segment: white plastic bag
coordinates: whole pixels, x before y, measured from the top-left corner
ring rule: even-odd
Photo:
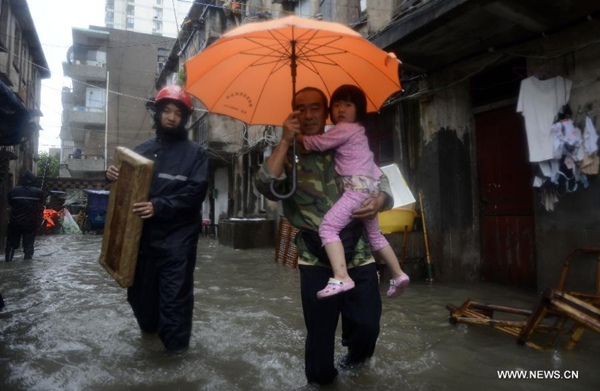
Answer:
[[[66,234],[83,234],[77,223],[74,219],[69,211],[66,208],[61,211],[61,233]]]

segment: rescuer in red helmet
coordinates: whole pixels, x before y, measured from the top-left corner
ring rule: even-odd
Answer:
[[[148,202],[133,203],[133,213],[144,220],[134,282],[128,289],[127,296],[141,331],[145,334],[158,334],[167,351],[171,353],[183,352],[188,348],[191,335],[193,306],[193,273],[195,268],[198,237],[201,227],[201,207],[208,187],[207,176],[208,158],[204,149],[195,142],[188,140],[188,133],[185,127],[193,110],[191,97],[179,86],[171,85],[159,91],[154,102],[154,120],[156,127],[156,137],[148,140],[136,147],[134,151],[147,158],[154,161],[152,182]],[[119,169],[112,164],[105,175],[111,181],[118,180]]]

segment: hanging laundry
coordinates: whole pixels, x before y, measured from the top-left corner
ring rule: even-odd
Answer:
[[[598,157],[598,135],[596,130],[590,117],[586,116],[583,139],[584,137],[584,158],[581,164],[581,173],[589,175],[597,175],[600,170],[600,157]]]
[[[551,131],[552,126],[557,114],[563,106],[565,106],[569,100],[572,81],[559,76],[555,78],[544,80],[539,80],[534,75],[521,81],[517,108],[517,112],[521,112],[524,117],[529,149],[529,160],[532,162],[538,162],[554,158],[553,147],[553,139]]]
[[[597,175],[600,170],[600,159],[596,152],[590,156],[585,151],[585,156],[581,164],[580,172],[583,174],[592,175]]]
[[[564,137],[563,126],[560,121],[555,123],[551,127],[551,135],[553,142],[553,159],[559,159],[563,156],[564,141],[565,143]]]
[[[544,186],[541,190],[542,193],[541,200],[542,205],[545,207],[546,211],[554,211],[556,205],[559,201],[555,188],[551,186]]]
[[[550,160],[538,163],[542,177],[544,177],[554,184],[558,184],[558,179],[560,168],[560,159],[552,159]]]
[[[586,116],[584,131],[584,143],[586,151],[590,155],[598,150],[598,135],[593,123],[590,117]]]
[[[561,125],[563,134],[564,134],[563,155],[570,156],[576,161],[582,161],[584,157],[583,138],[581,130],[577,127],[575,125],[572,120],[569,119],[556,122]]]
[[[564,133],[564,139],[565,143],[574,148],[578,147],[582,144],[583,140],[581,130],[575,126],[572,120],[568,119],[569,120],[565,120],[558,122],[562,125]]]

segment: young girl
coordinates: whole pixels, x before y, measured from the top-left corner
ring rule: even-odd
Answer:
[[[333,270],[334,277],[330,279],[326,287],[317,293],[318,298],[329,297],[352,289],[355,285],[347,271],[344,250],[338,233],[351,221],[352,211],[360,206],[367,198],[375,196],[379,193],[379,180],[382,170],[374,163],[372,151],[370,151],[364,127],[359,123],[366,118],[366,98],[362,90],[352,85],[344,85],[335,90],[331,98],[330,117],[335,126],[325,133],[313,136],[301,135],[297,136],[307,151],[324,151],[335,148],[334,157],[336,171],[342,178],[344,189],[343,195],[326,214],[319,228],[319,234]],[[392,297],[402,294],[411,279],[401,269],[395,253],[379,229],[378,218],[363,222],[373,251],[385,261],[392,275],[387,296]]]

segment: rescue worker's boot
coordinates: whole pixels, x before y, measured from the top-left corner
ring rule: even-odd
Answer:
[[[13,258],[15,250],[15,249],[11,247],[7,247],[6,249],[5,258],[6,262],[11,262]]]

